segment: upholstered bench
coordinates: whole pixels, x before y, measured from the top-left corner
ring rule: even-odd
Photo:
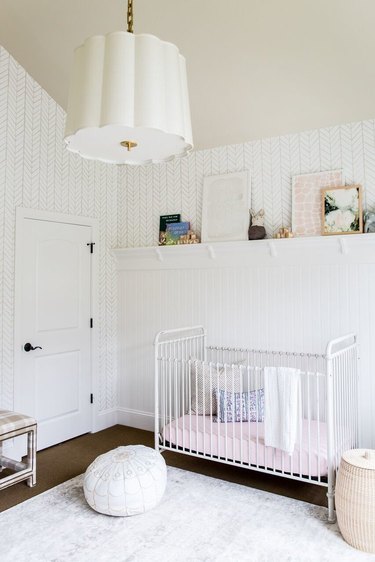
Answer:
[[[11,469],[13,473],[0,479],[0,490],[27,479],[27,485],[31,487],[35,486],[36,482],[36,442],[37,424],[36,420],[29,416],[6,410],[0,410],[0,472],[6,468]],[[19,460],[19,462],[7,457],[3,453],[3,441],[27,434],[27,456],[25,462]]]

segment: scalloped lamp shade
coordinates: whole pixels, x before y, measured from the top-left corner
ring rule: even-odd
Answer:
[[[121,31],[102,36],[92,36],[75,50],[75,60],[69,97],[65,135],[65,140],[68,150],[79,154],[84,158],[118,164],[131,164],[136,165],[165,162],[177,156],[185,156],[193,147],[185,60],[175,45],[146,34],[137,35]],[[127,144],[132,142],[135,146],[128,150]]]

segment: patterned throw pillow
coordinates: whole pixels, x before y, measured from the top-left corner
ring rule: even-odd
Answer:
[[[190,382],[191,396],[190,413],[201,415],[210,415],[212,406],[212,415],[217,415],[217,402],[216,389],[223,389],[229,392],[240,392],[241,388],[241,372],[240,365],[226,368],[226,372],[222,366],[218,367],[199,360],[195,360],[191,362],[191,373]]]
[[[262,387],[261,389],[244,392],[231,392],[221,389],[217,390],[218,416],[214,421],[227,422],[257,422],[264,422],[264,390]]]

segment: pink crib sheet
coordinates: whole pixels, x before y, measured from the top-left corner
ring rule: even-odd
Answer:
[[[321,477],[327,476],[327,440],[326,423],[313,420],[303,420],[302,435],[292,455],[270,447],[266,447],[264,443],[264,423],[216,423],[210,420],[210,416],[198,416],[193,414],[183,416],[166,425],[162,433],[162,438],[165,442],[188,451],[201,453],[209,457],[219,457],[223,459],[230,460],[298,475],[300,476]]]

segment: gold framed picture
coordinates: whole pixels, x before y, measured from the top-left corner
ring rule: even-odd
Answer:
[[[362,188],[360,185],[350,185],[348,186],[330,187],[321,189],[322,197],[322,235],[335,235],[363,233]]]

